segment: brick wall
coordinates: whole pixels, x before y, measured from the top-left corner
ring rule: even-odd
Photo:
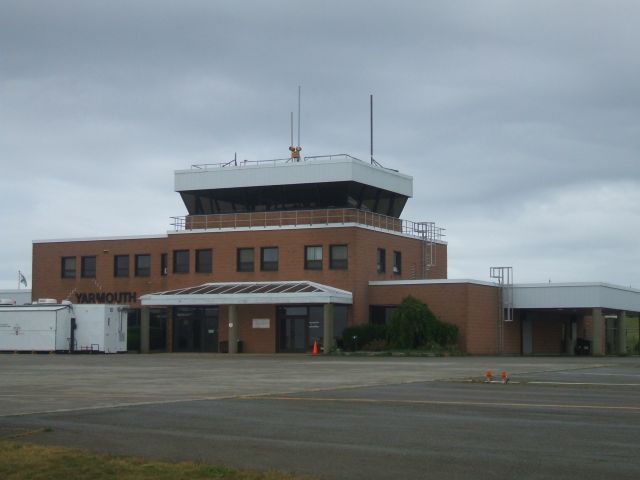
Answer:
[[[349,322],[353,324],[368,323],[369,301],[368,280],[413,279],[422,270],[423,244],[418,239],[357,227],[305,228],[262,230],[190,232],[170,234],[165,237],[149,238],[33,243],[33,299],[44,298],[68,299],[77,304],[77,294],[96,292],[135,292],[138,300],[130,305],[138,308],[140,296],[150,293],[198,285],[208,282],[243,281],[308,280],[351,291],[355,300],[349,314]],[[323,270],[304,270],[304,245],[323,245]],[[329,247],[333,244],[345,244],[348,248],[348,270],[329,269]],[[260,247],[277,246],[279,250],[279,263],[277,272],[260,272]],[[255,268],[253,272],[236,272],[236,251],[237,247],[253,247],[255,252]],[[195,273],[196,249],[213,249],[213,271],[209,273]],[[429,273],[429,278],[447,278],[447,246],[439,243],[436,247],[438,263]],[[151,276],[137,278],[134,273],[134,254],[151,254]],[[173,250],[190,250],[189,273],[173,273]],[[97,256],[96,279],[80,277],[80,256]],[[114,277],[114,255],[130,255],[129,277]],[[75,256],[77,261],[75,278],[61,278],[61,260],[62,256]],[[385,248],[387,256],[387,269],[385,273],[377,273],[377,248]],[[399,274],[393,273],[393,254],[395,250],[402,252],[402,268]],[[162,276],[160,270],[161,253],[168,253],[168,275]]]
[[[440,320],[457,325],[459,329],[459,336],[458,347],[463,351],[476,354],[497,354],[497,321],[498,289],[490,286],[468,283],[443,283],[437,284],[391,285],[370,286],[369,297],[370,304],[387,305],[398,305],[406,296],[411,295],[426,303],[433,312]]]
[[[275,353],[277,344],[276,341],[276,309],[275,305],[238,305],[237,309],[239,330],[237,338],[243,342],[243,353]],[[228,341],[229,324],[228,306],[221,306],[219,310],[219,341]],[[253,318],[258,318],[263,319],[268,318],[270,322],[268,329],[261,329],[253,328]]]
[[[61,242],[33,243],[32,274],[32,298],[54,298],[58,300],[67,299],[78,304],[76,294],[96,292],[136,292],[138,298],[145,293],[167,290],[170,284],[170,277],[160,275],[160,254],[167,252],[167,237],[152,238]],[[151,273],[149,277],[134,277],[134,258],[135,254],[151,254]],[[130,275],[126,277],[114,277],[114,255],[130,255]],[[80,274],[81,264],[81,256],[96,256],[97,278],[82,278]],[[61,260],[63,256],[76,256],[76,278],[61,278]],[[132,305],[140,305],[138,300]]]

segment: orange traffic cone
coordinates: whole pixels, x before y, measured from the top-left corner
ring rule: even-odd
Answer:
[[[485,374],[485,381],[486,383],[490,383],[493,379],[493,374],[491,370],[487,370]]]
[[[507,373],[504,369],[501,373],[502,384],[503,383],[507,384],[509,380],[508,377]]]
[[[319,351],[318,350],[317,340],[314,340],[313,350],[312,353],[314,356],[318,355]]]

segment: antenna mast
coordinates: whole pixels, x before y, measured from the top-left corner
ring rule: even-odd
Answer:
[[[371,164],[374,164],[373,151],[373,96],[374,95],[370,94],[370,158]]]
[[[299,148],[301,144],[300,141],[300,125],[301,121],[300,117],[301,109],[301,86],[298,86],[298,142],[297,144]]]
[[[301,99],[301,86],[298,86],[298,132],[297,145],[294,145],[293,140],[293,112],[291,112],[290,120],[291,124],[291,141],[289,149],[291,153],[291,159],[297,162],[300,161],[300,151],[303,149],[300,145],[300,121]]]

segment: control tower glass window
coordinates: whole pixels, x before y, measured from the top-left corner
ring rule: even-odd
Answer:
[[[261,271],[278,271],[278,247],[262,247],[261,250]]]
[[[330,269],[348,269],[348,254],[347,245],[330,245]]]
[[[305,269],[313,269],[322,270],[323,250],[322,246],[316,246],[305,246]]]

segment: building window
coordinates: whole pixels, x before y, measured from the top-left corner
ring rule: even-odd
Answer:
[[[62,257],[61,268],[61,274],[62,278],[75,278],[76,274],[76,257]]]
[[[377,252],[377,272],[380,273],[385,273],[386,271],[386,250],[378,247]]]
[[[81,259],[81,277],[86,278],[96,278],[96,256],[82,256]]]
[[[129,255],[114,255],[114,277],[129,277]]]
[[[189,250],[173,250],[173,273],[189,273]]]
[[[313,269],[320,270],[322,269],[323,251],[323,246],[305,246],[305,269]]]
[[[348,269],[348,254],[347,245],[330,245],[330,269]]]
[[[151,262],[151,256],[148,254],[140,254],[135,256],[135,276],[140,277],[146,277],[150,276]]]
[[[161,260],[160,271],[162,276],[166,276],[168,273],[168,255],[167,253],[163,253],[162,255],[161,253]]]
[[[261,271],[278,271],[278,247],[262,247],[261,250]]]
[[[249,272],[254,271],[254,248],[237,248],[237,272]]]
[[[402,270],[401,265],[401,252],[397,251],[394,251],[394,259],[393,272],[396,274],[400,274]]]
[[[201,273],[212,273],[212,249],[197,249],[196,252],[196,272]]]

